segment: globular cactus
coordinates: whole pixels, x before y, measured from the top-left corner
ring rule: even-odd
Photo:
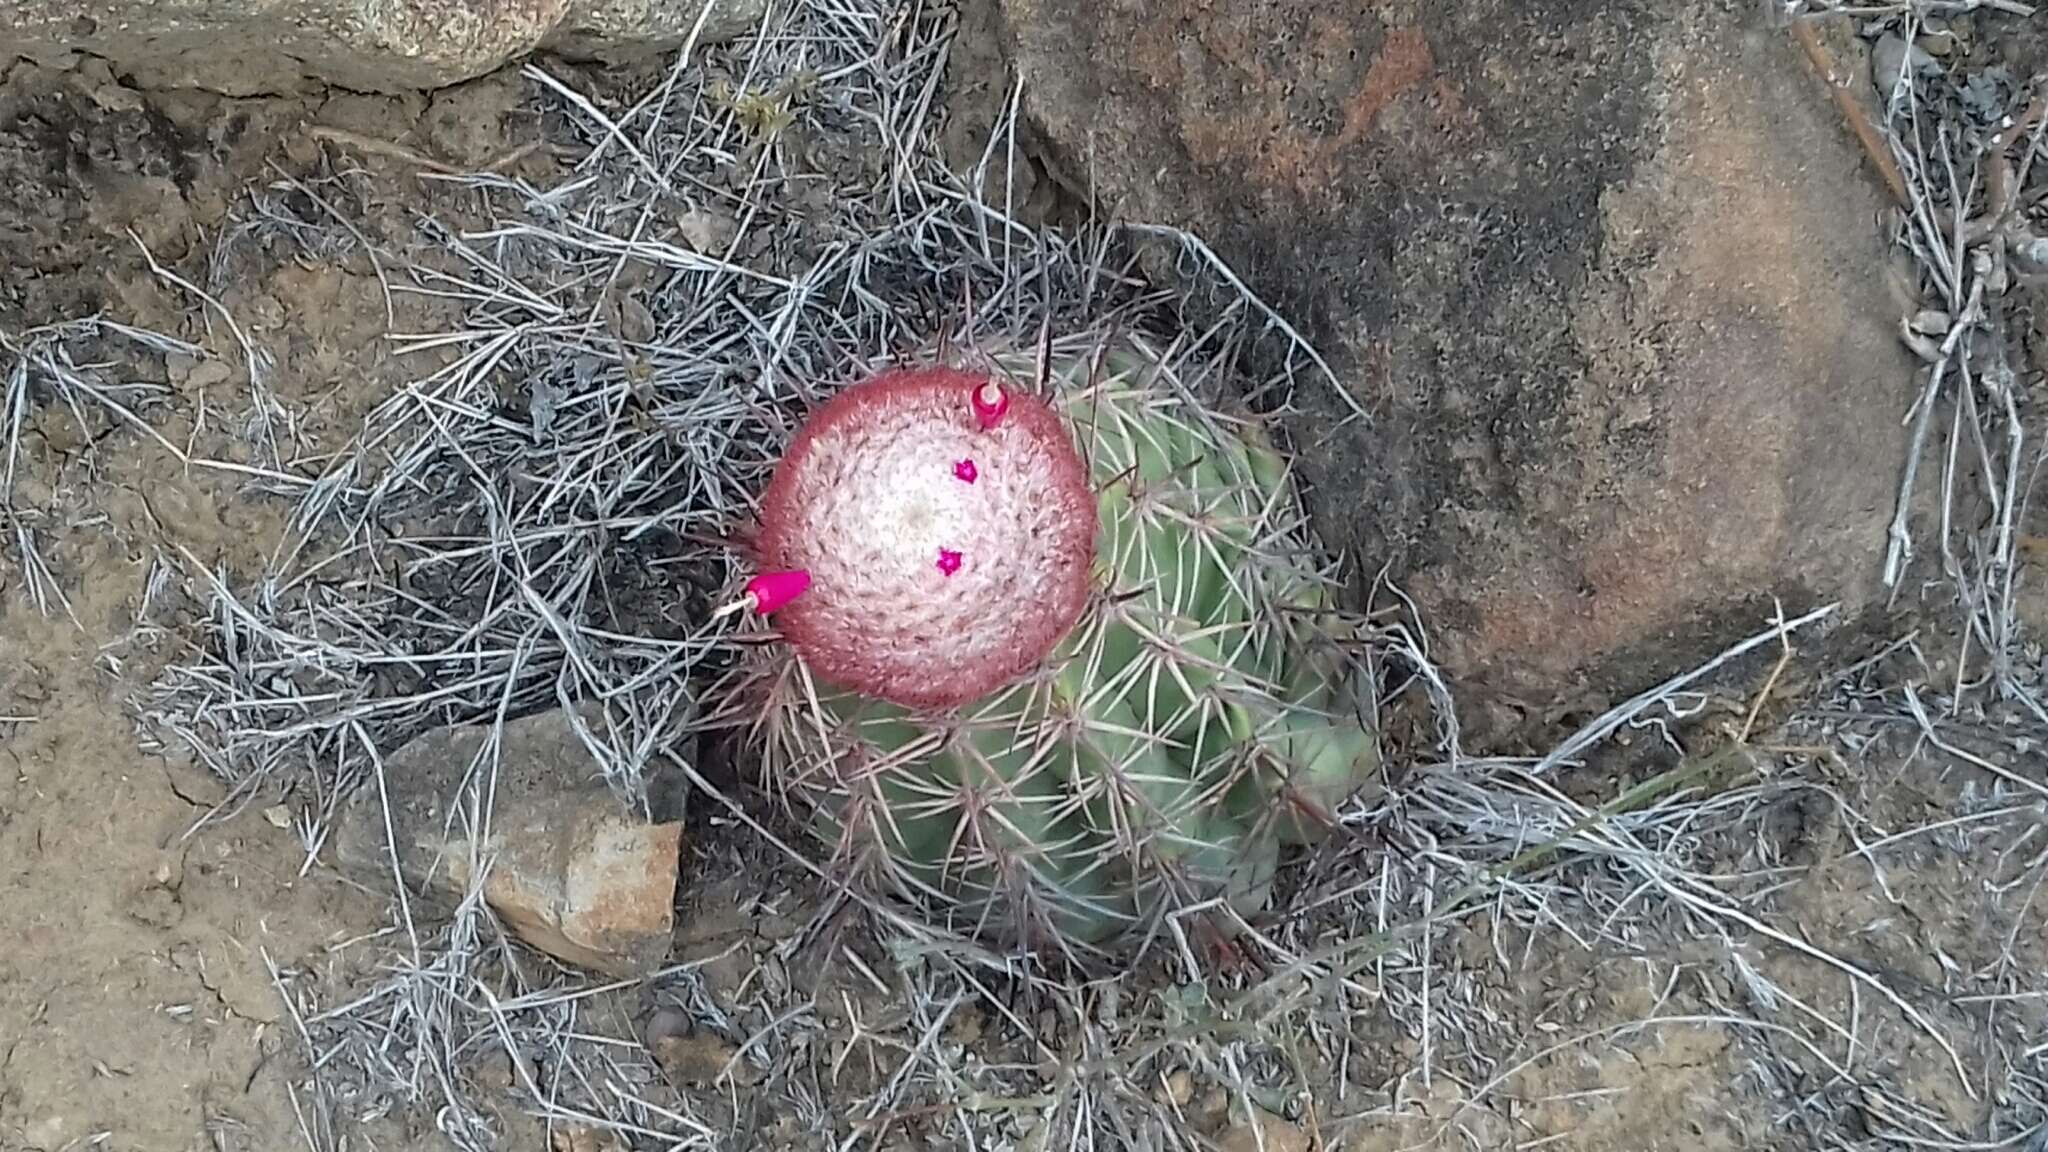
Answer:
[[[1255,426],[1200,405],[1142,344],[1126,341],[980,352],[976,366],[896,369],[844,390],[810,415],[763,493],[753,557],[778,641],[762,647],[749,706],[764,778],[822,835],[838,875],[880,894],[902,898],[985,940],[1067,950],[1111,947],[1157,926],[1160,914],[1225,900],[1247,915],[1266,904],[1281,847],[1320,839],[1338,803],[1378,775],[1379,749],[1345,645],[1357,625],[1334,607],[1282,460]]]

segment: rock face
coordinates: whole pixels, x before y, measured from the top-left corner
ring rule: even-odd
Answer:
[[[532,49],[546,48],[577,56],[624,57],[672,48],[686,40],[708,2],[713,5],[697,41],[702,44],[726,42],[755,28],[767,0],[0,0],[0,27],[8,31],[0,57],[22,56],[49,65],[76,54],[102,57],[142,87],[198,87],[236,96],[288,92],[322,82],[360,91],[389,92],[438,87],[474,78]]]
[[[1348,411],[1326,386],[1304,386],[1293,428],[1326,543],[1353,548],[1368,572],[1384,563],[1421,604],[1445,666],[1497,718],[1574,691],[1631,691],[1763,626],[1778,593],[1789,611],[1839,598],[1850,612],[1879,599],[1885,534],[1903,461],[1913,365],[1899,347],[1878,222],[1883,192],[1786,30],[1765,24],[1755,3],[1345,0],[1251,0],[994,0],[1047,170],[1129,218],[1192,228],[1316,343],[1373,420],[1330,430]]]
[[[540,46],[567,56],[611,59],[675,49],[687,41],[701,14],[705,22],[696,42],[701,45],[725,43],[758,29],[768,5],[767,0],[571,0],[566,13]],[[708,1],[712,10],[703,13]]]
[[[488,837],[475,853],[466,808],[448,811],[488,734],[483,727],[441,729],[425,734],[386,759],[385,777],[396,856],[414,906],[447,909],[471,889],[474,860],[489,864],[483,886],[484,898],[505,925],[534,947],[571,964],[619,977],[640,977],[660,966],[670,949],[681,837],[680,824],[644,822],[617,800],[599,777],[597,765],[563,713],[550,711],[505,725]],[[392,887],[391,858],[375,782],[354,793],[332,837],[336,862],[365,885],[387,890]]]

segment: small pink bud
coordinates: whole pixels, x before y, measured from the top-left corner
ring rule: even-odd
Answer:
[[[808,589],[811,578],[807,571],[799,569],[790,571],[773,571],[758,574],[747,584],[747,594],[752,597],[754,610],[764,615],[771,614],[803,594]]]
[[[1010,400],[1006,392],[993,380],[983,382],[971,395],[971,405],[980,428],[985,431],[995,427],[1002,419],[1008,409]]]
[[[963,459],[955,463],[953,471],[957,479],[970,484],[974,483],[978,476],[978,469],[973,459]]]
[[[963,562],[962,552],[950,549],[940,548],[936,567],[945,575],[949,577],[959,570]]]

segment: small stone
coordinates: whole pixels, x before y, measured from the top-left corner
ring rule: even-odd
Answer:
[[[472,1076],[474,1084],[491,1096],[510,1091],[515,1084],[516,1070],[511,1057],[501,1050],[486,1053],[475,1065]]]
[[[2014,592],[2014,610],[2027,638],[2034,643],[2048,644],[2048,537],[2028,536],[2019,540],[2020,571]]]
[[[471,889],[474,861],[486,863],[482,895],[504,923],[526,943],[567,963],[628,980],[646,975],[665,962],[671,944],[682,825],[645,823],[613,795],[563,713],[549,712],[509,722],[504,729],[490,838],[480,853],[471,846],[459,814],[451,819],[446,809],[460,800],[456,791],[488,733],[482,725],[429,732],[388,757],[386,777],[400,867],[411,889],[450,908]],[[364,883],[388,887],[392,880],[377,789],[365,789],[353,796],[335,835],[335,860]]]
[[[970,1046],[976,1043],[984,1033],[985,1019],[979,1008],[973,1005],[968,1005],[956,1011],[948,1022],[947,1031],[948,1039],[955,1043]]]
[[[485,897],[507,926],[528,943],[566,962],[616,976],[635,977],[653,970],[665,959],[672,925],[672,905],[680,837],[680,825],[641,826],[600,807],[576,812],[559,826],[540,823],[520,827],[520,844],[505,846],[485,879]],[[467,842],[448,845],[442,860],[451,883],[466,888],[469,881]]]
[[[1978,248],[1973,257],[1973,268],[1983,281],[1986,294],[1994,297],[2003,295],[2011,286],[2010,270],[2001,248]]]
[[[677,219],[677,226],[683,237],[696,252],[707,254],[722,254],[730,245],[737,231],[737,223],[732,217],[707,210],[699,210],[686,213]]]
[[[2010,245],[2012,257],[2021,270],[2029,275],[2048,274],[2048,238],[2027,236],[2015,238]]]
[[[221,359],[206,359],[193,366],[182,383],[185,387],[194,389],[214,387],[227,383],[234,377],[234,369]]]
[[[672,1006],[664,1006],[654,1012],[643,1031],[643,1044],[651,1050],[666,1039],[688,1036],[694,1029],[694,1025],[689,1015],[682,1010]]]
[[[289,131],[283,135],[283,150],[285,155],[294,165],[305,166],[313,164],[321,158],[321,143],[301,126],[298,130]]]
[[[626,1146],[620,1136],[614,1131],[590,1127],[569,1125],[556,1129],[551,1138],[551,1152],[624,1152]]]
[[[292,822],[290,808],[282,803],[267,807],[263,812],[266,822],[279,829],[290,829]]]
[[[707,1032],[699,1031],[686,1035],[667,1035],[658,1039],[651,1049],[657,1062],[673,1082],[696,1087],[709,1087],[730,1069],[733,1079],[747,1082],[753,1069],[743,1060],[735,1060],[738,1049],[722,1038]]]
[[[1935,58],[1947,58],[1959,48],[1958,39],[1953,32],[1944,31],[1924,34],[1916,38],[1915,45],[1924,52]]]
[[[465,167],[481,165],[491,161],[507,149],[506,124],[515,116],[521,91],[510,75],[502,72],[434,92],[419,126],[431,155],[446,162]]]
[[[1235,1126],[1226,1134],[1221,1142],[1222,1152],[1309,1152],[1312,1146],[1309,1134],[1301,1127],[1261,1109],[1255,1109],[1254,1124]]]
[[[1939,70],[1939,62],[1917,45],[1909,46],[1903,38],[1894,33],[1882,36],[1872,50],[1871,61],[1872,81],[1880,96],[1890,100],[1898,86],[1911,81],[1912,76],[1901,74],[1909,64],[1915,75]]]
[[[1919,311],[1910,321],[1911,327],[1917,332],[1932,335],[1942,335],[1947,333],[1953,321],[1947,312],[1933,309]]]
[[[1192,1075],[1185,1069],[1177,1069],[1167,1077],[1164,1087],[1164,1096],[1171,1105],[1178,1109],[1186,1107],[1193,1097],[1194,1087]]]
[[[656,322],[647,305],[630,295],[619,299],[619,313],[620,335],[630,344],[645,344],[653,340],[656,333]]]

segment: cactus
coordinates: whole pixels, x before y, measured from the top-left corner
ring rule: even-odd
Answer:
[[[805,573],[802,595],[772,608],[781,641],[760,647],[751,720],[766,781],[823,837],[839,876],[921,907],[986,941],[1104,950],[1156,927],[1159,915],[1221,898],[1246,915],[1267,904],[1281,849],[1321,839],[1339,802],[1376,777],[1380,753],[1341,643],[1357,626],[1334,607],[1282,459],[1256,425],[1202,406],[1141,343],[984,351],[978,368],[898,368],[842,391],[808,417],[764,491],[752,558],[765,574]]]

